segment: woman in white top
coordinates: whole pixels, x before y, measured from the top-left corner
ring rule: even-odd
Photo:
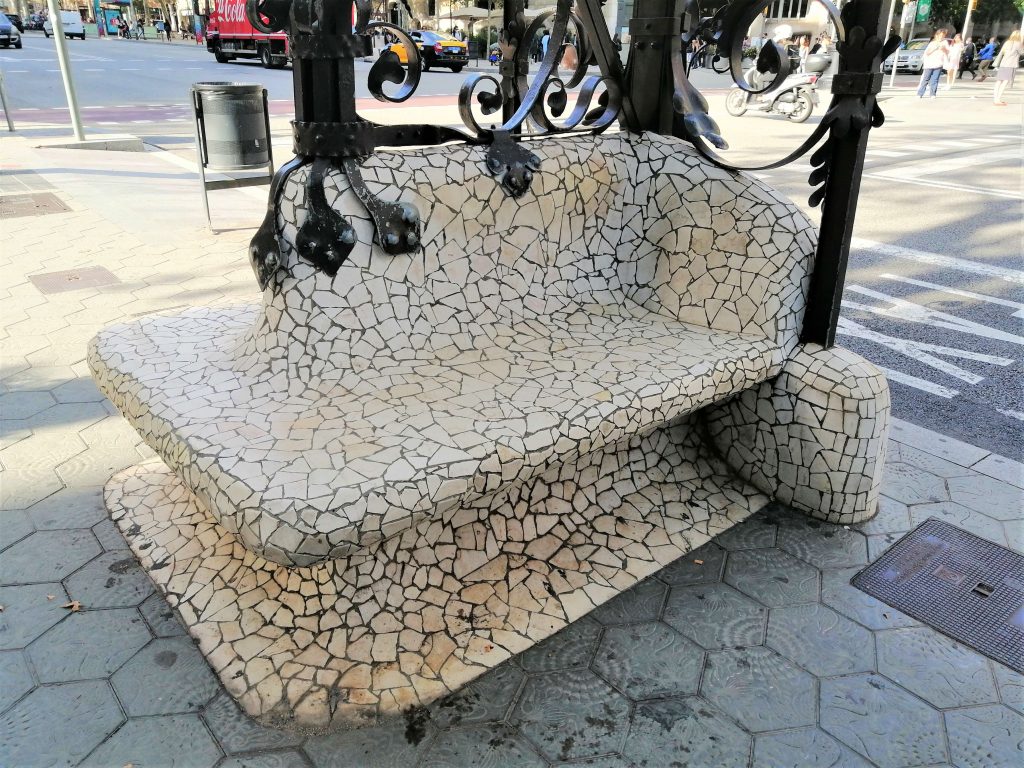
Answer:
[[[1020,30],[1014,30],[1001,47],[992,65],[996,69],[994,97],[993,101],[998,106],[1006,106],[1007,104],[1003,99],[1004,90],[1013,84],[1016,71],[1019,66],[1022,53],[1022,39]]]
[[[939,29],[934,34],[933,38],[926,48],[922,58],[923,72],[917,94],[919,98],[923,98],[926,90],[930,90],[930,97],[936,98],[939,83],[945,62],[946,52],[948,46],[945,29]]]
[[[964,44],[961,34],[956,34],[952,42],[947,48],[944,67],[947,75],[947,79],[946,90],[951,89],[960,67],[962,55],[964,50]]]

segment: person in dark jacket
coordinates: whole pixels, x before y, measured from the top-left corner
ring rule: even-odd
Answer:
[[[977,59],[977,47],[973,39],[968,39],[965,44],[961,56],[960,68],[957,77],[959,80],[965,72],[971,73],[972,80],[976,79]]]

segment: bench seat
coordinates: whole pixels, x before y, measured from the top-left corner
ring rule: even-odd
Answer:
[[[273,367],[239,369],[232,355],[256,319],[256,307],[190,311],[175,317],[154,317],[106,329],[95,343],[96,362],[115,373],[108,386],[116,404],[145,435],[160,435],[154,448],[177,469],[218,520],[254,552],[281,564],[304,565],[341,557],[443,512],[537,475],[546,468],[611,445],[743,391],[777,374],[784,358],[779,346],[763,338],[696,327],[655,314],[624,299],[621,305],[588,305],[551,315],[547,322],[493,323],[484,335],[458,337],[434,335],[408,360],[342,372],[281,391]]]

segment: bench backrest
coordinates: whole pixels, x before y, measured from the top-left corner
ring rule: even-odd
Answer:
[[[635,302],[654,312],[705,327],[753,334],[773,340],[787,350],[796,345],[815,245],[815,228],[790,201],[753,178],[724,171],[703,160],[685,142],[660,136],[620,133],[542,139],[528,145],[542,160],[529,192],[519,199],[510,198],[484,169],[485,148],[461,145],[375,153],[361,169],[369,190],[384,199],[413,202],[423,220],[422,249],[411,255],[391,256],[372,243],[373,231],[368,215],[341,173],[332,174],[325,185],[329,204],[355,225],[359,243],[333,279],[299,259],[291,245],[304,216],[306,168],[294,172],[284,190],[277,220],[284,245],[284,270],[265,292],[266,318],[261,332],[282,333],[280,348],[296,345],[295,326],[306,325],[303,347],[318,343],[365,345],[364,352],[459,346],[458,335],[486,333],[487,325],[535,321],[584,306]]]

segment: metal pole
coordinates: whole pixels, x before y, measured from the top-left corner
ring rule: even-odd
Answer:
[[[0,103],[3,109],[8,127],[9,132],[14,132],[15,129],[10,109],[7,98],[4,74],[1,70],[0,73]]]
[[[890,88],[894,87],[899,55],[899,48],[893,55],[894,59],[889,84]],[[890,29],[895,15],[896,6],[897,0],[893,0],[891,13],[890,16]],[[902,15],[901,17],[900,31],[902,31]]]
[[[47,0],[60,69],[67,100],[71,122],[75,136],[78,141],[85,141],[85,136],[80,117],[76,94],[74,88],[61,17],[61,9],[56,0]]]
[[[973,12],[976,0],[968,0],[962,32],[962,39],[965,45],[967,44],[971,20],[972,12]]]
[[[897,51],[890,79],[889,87],[894,87],[897,70],[899,50]],[[914,28],[916,20],[916,3],[915,5],[915,12],[911,19],[910,29],[906,43],[909,44],[913,37]]]

